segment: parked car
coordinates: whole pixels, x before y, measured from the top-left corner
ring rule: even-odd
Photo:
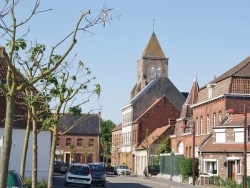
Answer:
[[[91,184],[99,184],[103,187],[106,187],[106,174],[104,166],[99,164],[93,163],[88,163],[88,164],[90,168],[92,177],[92,181]]]
[[[85,187],[90,187],[92,179],[90,167],[86,164],[76,163],[74,163],[70,165],[68,170],[66,174],[65,173],[65,178],[64,185],[67,186],[70,184],[81,185],[85,185]]]
[[[69,164],[67,163],[61,163],[59,170],[59,173],[64,174],[66,173],[69,167]]]
[[[7,183],[7,187],[9,188],[16,187],[21,188],[25,188],[25,185],[23,180],[18,172],[14,170],[9,170],[8,172]]]
[[[149,175],[149,176],[154,175],[156,175],[160,173],[160,166],[158,165],[148,165],[150,166],[146,166],[144,170],[144,172],[143,172],[146,177]]]
[[[109,173],[114,174],[115,169],[116,168],[110,165],[112,164],[109,163],[105,163],[104,167],[105,165],[105,169],[106,173]]]
[[[60,167],[62,163],[61,161],[54,161],[54,172],[57,172],[58,173],[60,169]]]
[[[115,174],[120,175],[130,175],[130,170],[127,165],[121,164],[123,165],[118,165],[115,169]]]

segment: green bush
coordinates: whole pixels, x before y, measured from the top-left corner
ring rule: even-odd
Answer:
[[[24,178],[24,183],[25,181],[26,188],[31,188],[32,186],[32,181],[31,177],[27,177],[29,178]]]
[[[240,182],[240,184],[233,180],[229,178],[224,180],[221,177],[217,176],[210,176],[210,185],[213,185],[221,187],[230,188],[242,188],[242,184]]]
[[[37,188],[47,188],[47,181],[44,179],[43,179],[37,183]],[[24,180],[26,188],[32,188],[32,178],[30,177],[26,178]]]
[[[181,162],[180,168],[181,174],[183,179],[186,180],[193,175],[193,158],[184,158]],[[196,157],[195,162],[195,176],[198,177],[198,160]]]
[[[217,176],[210,176],[210,179],[209,180],[211,185],[222,186],[226,183],[224,181],[221,177]]]
[[[47,188],[47,181],[44,179],[43,179],[39,182],[38,183],[37,188]]]

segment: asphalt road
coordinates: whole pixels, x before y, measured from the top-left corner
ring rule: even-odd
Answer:
[[[111,175],[107,175],[107,188],[166,188],[166,184],[158,183],[159,182],[150,181],[146,179],[136,177],[124,176]],[[64,175],[55,174],[54,179],[54,188],[62,188],[67,186],[64,186]],[[95,186],[91,186],[91,188],[95,188],[100,187],[98,188],[102,187],[97,185]],[[67,187],[70,188],[80,187],[80,186],[69,186]],[[85,186],[81,186],[81,187],[83,187]]]

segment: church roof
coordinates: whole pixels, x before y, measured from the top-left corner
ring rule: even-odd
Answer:
[[[144,51],[142,55],[142,58],[151,58],[162,59],[166,59],[165,55],[156,36],[154,32],[153,33]]]

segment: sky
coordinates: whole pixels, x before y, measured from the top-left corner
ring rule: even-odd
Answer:
[[[114,8],[109,14],[109,16],[120,16],[116,19],[113,19],[104,26],[100,24],[89,29],[92,32],[78,33],[78,41],[71,54],[77,53],[77,58],[82,60],[92,71],[91,75],[96,76],[95,83],[99,83],[103,89],[99,98],[94,98],[83,108],[86,113],[89,109],[102,107],[101,114],[103,120],[110,120],[118,125],[122,120],[122,115],[121,108],[129,103],[131,90],[136,82],[137,62],[140,58],[153,32],[155,33],[166,57],[169,58],[169,78],[178,89],[182,92],[188,92],[196,76],[200,87],[204,86],[212,80],[240,62],[250,55],[250,1],[244,0],[240,1],[230,0],[212,0],[208,1],[192,0],[187,1],[154,0],[75,0],[71,1],[61,0],[41,0],[41,10],[52,9],[54,10],[44,12],[38,15],[30,22],[26,26],[31,27],[27,39],[42,41],[49,48],[54,45],[73,28],[82,12],[90,10],[93,17],[99,13],[103,7]],[[20,19],[26,16],[31,7],[30,0],[24,8],[20,9],[19,13]],[[4,43],[1,38],[0,43]]]

